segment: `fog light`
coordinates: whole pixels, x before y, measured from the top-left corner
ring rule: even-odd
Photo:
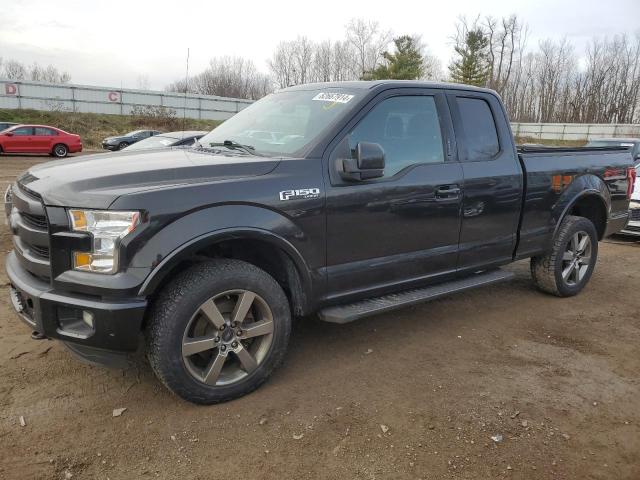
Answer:
[[[89,327],[93,329],[94,327],[94,317],[93,313],[89,311],[83,310],[82,314],[82,318],[85,324],[89,326]]]

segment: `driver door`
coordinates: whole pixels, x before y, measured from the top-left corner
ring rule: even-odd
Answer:
[[[455,274],[457,261],[462,191],[462,170],[455,155],[455,139],[445,97],[441,92],[427,89],[397,89],[385,92],[374,99],[347,125],[340,141],[328,159],[330,184],[327,189],[327,262],[328,298],[361,297],[406,288],[411,285],[427,283],[435,278]],[[341,178],[337,162],[346,155],[353,155],[358,142],[378,143],[385,152],[384,177],[363,181],[351,181]]]
[[[11,130],[11,136],[7,136],[4,140],[4,150],[8,153],[30,152],[32,149],[33,127],[27,126],[23,126]]]

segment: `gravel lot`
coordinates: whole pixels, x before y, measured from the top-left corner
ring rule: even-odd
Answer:
[[[564,300],[538,293],[530,282],[527,261],[508,267],[518,274],[514,281],[342,326],[323,323],[312,317],[296,323],[287,362],[264,387],[242,399],[212,407],[193,406],[173,396],[156,381],[143,360],[128,372],[81,365],[59,342],[29,340],[29,329],[17,320],[6,294],[0,294],[0,479],[256,478],[267,479],[415,479],[470,478],[639,479],[640,471],[640,243],[619,239],[601,243],[599,264],[588,288],[579,296]],[[0,157],[0,189],[4,190],[19,172],[49,157]],[[11,239],[5,224],[0,224],[0,252],[11,249]],[[0,283],[6,290],[7,277],[1,268]],[[118,418],[111,414],[116,408],[127,408]]]

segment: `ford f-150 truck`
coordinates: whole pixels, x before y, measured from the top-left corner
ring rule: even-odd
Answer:
[[[288,88],[261,99],[222,124],[189,149],[111,154],[107,163],[100,155],[38,165],[21,175],[6,193],[6,207],[15,246],[6,259],[12,301],[20,317],[35,331],[61,342],[90,362],[116,365],[125,364],[129,353],[144,348],[154,372],[168,388],[188,401],[207,404],[228,400],[250,392],[264,382],[285,357],[293,318],[315,314],[324,321],[340,323],[510,278],[499,266],[530,257],[533,280],[538,289],[564,298],[583,290],[594,270],[600,239],[625,227],[635,172],[630,152],[624,148],[516,148],[503,103],[494,91],[460,85],[420,82],[378,81],[314,84]]]

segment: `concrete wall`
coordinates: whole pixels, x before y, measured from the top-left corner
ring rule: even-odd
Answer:
[[[561,140],[589,140],[597,138],[610,137],[633,137],[640,138],[640,124],[581,124],[569,123],[565,124],[543,123],[512,123],[512,129],[515,136],[522,137],[530,137],[536,139]]]
[[[54,84],[26,81],[13,81],[0,78],[0,109],[26,109],[85,112],[129,115],[135,106],[164,106],[175,111],[176,116],[200,119],[223,120],[229,118],[253,102],[249,100],[203,95],[197,95],[162,92],[66,84]]]

